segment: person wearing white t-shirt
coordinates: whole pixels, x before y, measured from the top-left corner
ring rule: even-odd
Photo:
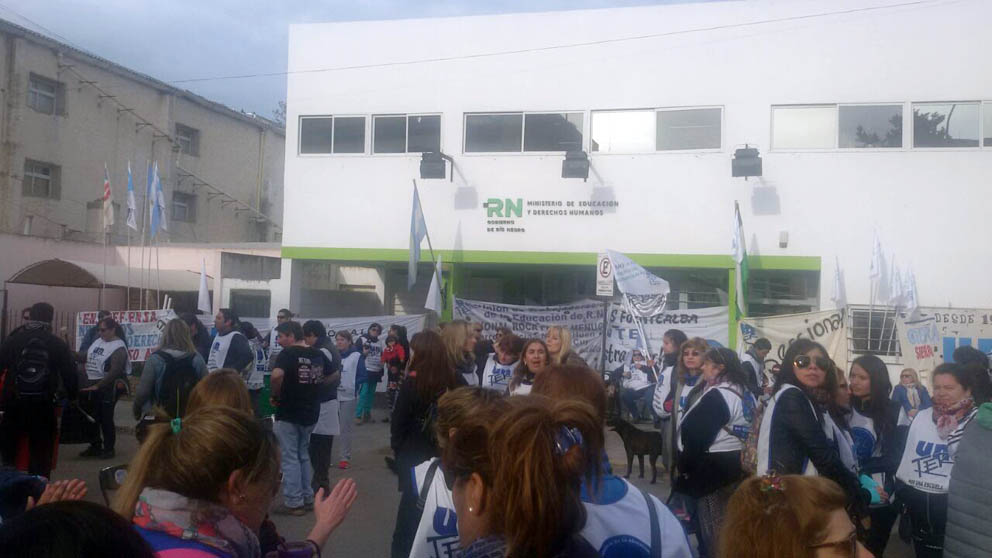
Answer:
[[[973,397],[974,377],[960,365],[945,362],[932,371],[933,395],[933,407],[918,412],[910,427],[905,447],[895,476],[901,483],[895,497],[906,504],[910,519],[914,547],[917,558],[942,557],[948,504],[948,489],[956,453],[965,429],[977,412]]]
[[[506,392],[514,370],[518,364],[523,348],[524,341],[519,337],[510,333],[501,336],[494,346],[495,352],[491,353],[484,362],[482,376],[482,387],[498,391],[502,393]]]
[[[621,372],[621,401],[634,422],[639,422],[643,419],[638,404],[644,398],[653,395],[653,388],[657,380],[657,373],[653,366],[648,364],[642,352],[638,349],[632,349],[631,354],[631,361]]]

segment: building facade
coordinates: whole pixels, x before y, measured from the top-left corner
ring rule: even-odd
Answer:
[[[147,213],[146,187],[150,164],[157,163],[165,197],[167,230],[162,232],[159,242],[277,242],[281,235],[284,132],[281,126],[264,118],[239,112],[11,23],[0,21],[0,216],[0,232],[88,242],[103,242],[101,202],[105,164],[112,186],[115,220],[109,239],[112,244],[139,244]],[[128,164],[132,170],[139,230],[128,239],[126,194]]]
[[[868,277],[876,233],[886,255],[885,265],[914,270],[921,306],[992,307],[992,293],[979,278],[992,271],[984,242],[992,231],[987,215],[985,184],[992,171],[992,73],[980,71],[992,39],[981,28],[992,14],[987,2],[910,6],[890,1],[735,2],[437,19],[297,25],[291,27],[288,90],[285,227],[282,254],[299,265],[364,265],[382,276],[385,310],[417,310],[418,298],[405,290],[413,183],[416,179],[434,251],[442,257],[450,278],[448,294],[497,302],[551,304],[594,295],[596,253],[606,248],[623,252],[673,283],[673,304],[694,307],[733,303],[735,278],[731,250],[735,202],[740,204],[751,272],[748,300],[752,314],[778,314],[830,307],[835,275],[840,270],[848,303],[868,304],[879,282]],[[747,180],[730,176],[736,149],[758,148],[763,174]],[[445,180],[420,180],[421,152],[438,150],[451,158]],[[589,159],[589,180],[561,177],[566,152],[583,151]],[[422,268],[418,289],[429,279],[429,268]]]

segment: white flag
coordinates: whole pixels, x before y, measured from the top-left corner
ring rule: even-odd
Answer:
[[[906,273],[903,278],[902,290],[903,298],[907,313],[907,317],[912,318],[918,309],[918,296],[916,284],[915,275],[911,268],[906,271]]]
[[[131,165],[130,161],[128,161],[127,168],[128,177],[127,188],[127,217],[126,222],[127,226],[136,231],[138,230],[136,219],[137,210],[133,184]]]
[[[432,274],[432,279],[425,304],[425,309],[433,311],[440,314],[443,307],[443,299],[441,291],[442,263],[439,255],[436,265],[435,273]]]
[[[205,268],[205,259],[201,261],[201,272],[198,298],[197,309],[209,315],[213,313],[209,295],[208,284]]]
[[[846,291],[839,262],[839,258],[835,257],[835,269],[833,291],[831,296],[831,300],[838,309],[846,307]]]
[[[894,256],[889,281],[888,305],[898,307],[904,305],[905,292],[899,268],[895,262],[895,258]]]
[[[671,290],[668,281],[654,275],[626,256],[615,251],[607,250],[614,272],[614,276],[620,291],[625,294],[642,296],[649,295],[667,296]]]
[[[872,254],[870,263],[869,276],[872,279],[878,279],[882,273],[882,251],[879,238],[878,237],[877,231],[874,231]]]
[[[156,164],[155,173],[155,183],[156,189],[155,196],[155,200],[159,214],[159,228],[163,231],[167,231],[166,204],[161,182],[161,179],[158,173],[158,169]]]

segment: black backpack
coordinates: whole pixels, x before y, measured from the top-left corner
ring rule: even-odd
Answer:
[[[154,354],[162,358],[166,365],[161,384],[160,391],[158,395],[158,404],[173,418],[182,417],[186,410],[189,395],[199,379],[196,370],[192,364],[196,354],[189,354],[178,359],[163,351],[156,351]]]
[[[50,367],[49,352],[42,338],[33,337],[27,341],[14,367],[13,374],[16,398],[20,400],[41,401],[52,400],[54,393],[54,389]]]

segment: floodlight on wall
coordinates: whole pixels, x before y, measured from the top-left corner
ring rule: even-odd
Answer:
[[[562,166],[561,178],[582,178],[584,181],[588,179],[590,166],[590,162],[587,153],[581,150],[579,151],[567,151]]]
[[[746,181],[748,177],[755,176],[762,177],[762,161],[757,148],[751,148],[746,144],[744,148],[736,150],[732,164],[732,177],[744,177]]]
[[[423,152],[420,164],[420,179],[444,179],[446,176],[446,169],[445,160],[449,161],[454,166],[453,159],[441,152]],[[453,182],[453,169],[452,167],[451,181]]]

